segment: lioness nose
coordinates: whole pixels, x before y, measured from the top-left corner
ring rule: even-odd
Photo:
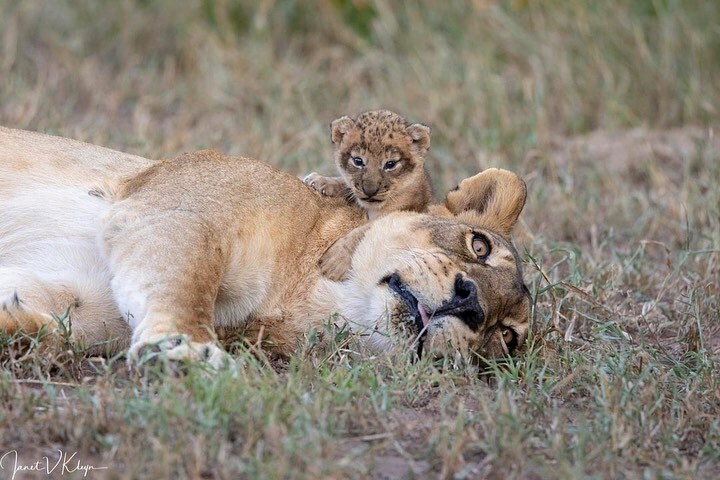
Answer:
[[[450,315],[458,317],[466,323],[471,330],[476,331],[484,321],[484,313],[478,301],[477,287],[473,281],[462,277],[459,273],[455,279],[453,297],[439,309],[435,313],[436,316],[445,315]]]

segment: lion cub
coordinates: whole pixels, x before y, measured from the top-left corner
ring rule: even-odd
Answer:
[[[430,145],[430,128],[422,124],[409,124],[402,116],[387,110],[363,112],[354,119],[344,116],[331,123],[331,139],[334,146],[335,162],[341,177],[325,177],[314,172],[305,177],[304,182],[325,196],[345,196],[353,200],[367,212],[370,221],[392,212],[404,210],[422,212],[426,210],[433,197],[431,184],[424,165],[424,158]]]
[[[395,211],[408,211],[425,212],[433,199],[432,187],[423,161],[430,145],[430,128],[422,124],[409,124],[402,116],[387,110],[363,112],[354,119],[344,116],[331,123],[331,140],[334,145],[336,165],[341,177],[325,177],[314,172],[305,177],[304,182],[323,195],[336,197],[343,196],[354,201],[365,210],[370,221]],[[345,280],[350,269],[350,260],[367,227],[363,225],[336,241],[325,253],[319,263],[322,274],[334,280]]]

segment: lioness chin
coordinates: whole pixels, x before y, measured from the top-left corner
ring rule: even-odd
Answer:
[[[128,348],[132,360],[148,345],[158,346],[169,359],[188,359],[220,365],[225,355],[216,342],[215,330],[240,330],[254,340],[260,335],[279,354],[290,354],[307,331],[318,329],[335,313],[379,352],[411,338],[420,338],[425,352],[491,358],[510,354],[523,344],[527,333],[530,305],[517,254],[509,238],[526,199],[525,183],[509,171],[491,169],[464,180],[428,213],[395,212],[367,225],[359,207],[318,194],[299,180],[258,161],[202,151],[163,161],[154,161],[66,139],[0,127],[0,331],[34,333],[68,310],[74,340],[107,352]],[[333,281],[320,275],[318,265],[329,246],[358,227],[363,230],[343,281]]]

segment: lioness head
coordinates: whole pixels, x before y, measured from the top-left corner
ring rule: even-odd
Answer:
[[[346,116],[337,119],[331,123],[331,138],[334,145],[336,163],[341,174],[353,193],[359,205],[367,209],[378,209],[383,203],[393,200],[393,196],[404,191],[414,191],[424,183],[420,180],[424,175],[424,158],[430,145],[430,128],[421,124],[410,124],[402,116],[387,110],[377,110],[363,113],[352,119]]]
[[[510,234],[524,205],[526,194],[525,183],[511,172],[491,169],[463,181],[457,189],[448,194],[444,205],[432,207],[429,214],[394,213],[372,222],[353,254],[348,280],[342,283],[347,306],[346,316],[368,330],[371,345],[385,351],[399,338],[418,338],[422,354],[441,355],[459,353],[467,358],[495,358],[511,354],[521,347],[527,336],[531,304],[529,292],[523,281],[519,257],[510,240]]]

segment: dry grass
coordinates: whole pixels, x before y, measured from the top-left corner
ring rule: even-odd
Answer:
[[[289,363],[267,362],[239,349],[243,366],[210,378],[195,369],[182,379],[137,378],[125,371],[122,359],[86,359],[72,351],[19,350],[20,339],[3,339],[0,361],[0,454],[15,447],[28,463],[61,449],[78,454],[83,463],[110,467],[87,477],[328,478],[713,478],[720,467],[720,144],[715,132],[720,104],[720,3],[698,1],[452,2],[436,10],[429,1],[406,2],[402,7],[380,0],[170,2],[166,0],[16,2],[0,0],[0,125],[51,132],[157,158],[206,147],[262,158],[295,173],[331,168],[327,124],[338,115],[383,106],[433,127],[431,167],[439,192],[453,186],[461,178],[489,166],[510,167],[524,176],[531,192],[516,240],[527,262],[526,277],[538,301],[534,332],[525,356],[499,369],[490,384],[468,370],[370,357],[340,332],[329,331],[338,348],[319,352],[312,340]]]

